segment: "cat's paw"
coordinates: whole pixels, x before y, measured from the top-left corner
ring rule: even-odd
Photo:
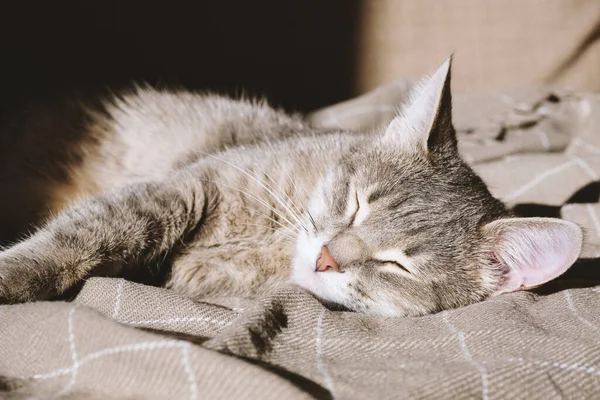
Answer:
[[[0,304],[24,303],[24,302],[42,299],[47,291],[42,278],[33,265],[28,265],[27,261],[14,258],[4,253],[0,253]]]

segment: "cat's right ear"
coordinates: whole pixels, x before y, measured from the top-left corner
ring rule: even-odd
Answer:
[[[485,238],[491,245],[491,255],[496,265],[502,272],[501,280],[493,295],[533,288],[552,280],[563,274],[578,258],[582,247],[582,229],[577,225],[571,222],[554,218],[508,218],[491,222],[484,226],[483,231]]]
[[[428,153],[456,149],[456,135],[452,123],[451,69],[452,57],[449,57],[430,78],[424,80],[412,90],[409,100],[402,110],[400,115],[394,118],[387,128],[384,139],[408,152],[415,152]]]

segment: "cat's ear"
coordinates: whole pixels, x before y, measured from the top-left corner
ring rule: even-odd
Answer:
[[[510,218],[497,220],[484,226],[483,230],[487,240],[492,244],[492,256],[502,270],[502,277],[500,286],[495,290],[494,295],[533,288],[556,278],[565,272],[576,260],[580,254],[582,243],[582,229],[574,223],[563,220],[551,218]]]
[[[425,80],[413,90],[409,100],[399,115],[395,117],[388,127],[384,136],[384,140],[389,140],[404,150],[414,152],[435,152],[456,148],[456,135],[452,123],[451,69],[452,57],[449,57],[444,63],[431,77]]]

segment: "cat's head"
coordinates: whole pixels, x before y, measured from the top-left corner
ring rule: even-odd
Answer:
[[[365,313],[388,316],[420,315],[474,303],[494,295],[538,286],[560,275],[572,265],[580,253],[582,237],[581,229],[573,223],[551,218],[512,218],[503,204],[492,196],[480,178],[459,157],[452,119],[450,83],[451,59],[416,89],[401,114],[394,119],[380,136],[349,151],[340,165],[330,170],[316,187],[308,207],[311,229],[299,236],[293,262],[293,280],[323,300]]]

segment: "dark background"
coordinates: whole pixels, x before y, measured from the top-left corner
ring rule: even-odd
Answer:
[[[355,53],[358,27],[359,4],[358,0],[240,1],[151,2],[131,1],[102,1],[82,0],[57,2],[25,1],[0,6],[0,80],[0,106],[4,111],[31,98],[64,95],[76,90],[88,92],[107,87],[118,89],[135,82],[146,81],[153,85],[177,85],[192,89],[208,89],[235,95],[243,93],[266,96],[271,103],[292,110],[307,111],[354,96]]]

